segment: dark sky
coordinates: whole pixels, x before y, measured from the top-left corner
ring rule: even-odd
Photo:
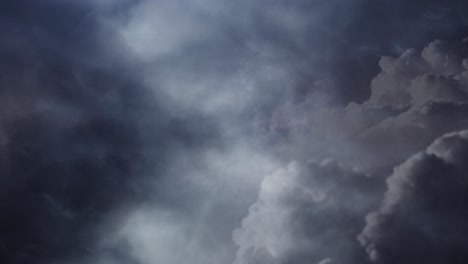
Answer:
[[[468,47],[463,39],[468,36],[468,1],[379,0],[236,0],[81,0],[5,0],[0,2],[0,263],[17,264],[146,263],[169,264],[225,264],[438,263],[466,263],[467,208],[466,165],[468,149],[466,132],[448,133],[468,129]],[[405,249],[402,241],[412,241]]]

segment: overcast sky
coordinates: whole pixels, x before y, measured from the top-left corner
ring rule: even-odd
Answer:
[[[0,2],[0,206],[0,262],[10,264],[344,264],[466,263],[468,259],[468,171],[468,39],[468,2],[460,0],[237,0],[7,0]]]

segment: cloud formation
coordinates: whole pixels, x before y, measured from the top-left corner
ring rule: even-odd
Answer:
[[[468,246],[465,239],[467,230],[466,223],[468,218],[466,200],[468,194],[467,171],[466,161],[468,152],[468,130],[448,134],[438,139],[423,152],[415,155],[396,168],[393,173],[387,180],[388,189],[378,210],[367,216],[367,225],[360,235],[359,239],[373,261],[377,263],[413,263],[417,262],[432,263],[463,263],[468,259],[467,250]]]
[[[318,95],[313,93],[304,102],[286,104],[274,111],[267,128],[273,135],[287,133],[287,145],[291,144],[295,147],[286,147],[286,151],[292,151],[297,158],[321,156],[323,158],[334,157],[343,162],[366,168],[391,166],[403,161],[414,153],[421,150],[440,135],[452,131],[466,128],[467,85],[465,80],[468,71],[465,67],[466,50],[468,46],[465,41],[458,41],[453,44],[441,41],[434,41],[421,51],[409,50],[398,57],[383,57],[380,61],[381,72],[372,80],[369,100],[361,104],[351,103],[344,107],[338,105],[317,103]]]
[[[232,263],[239,243],[238,262],[250,261],[300,263],[308,259],[321,264],[366,260],[366,252],[354,238],[365,225],[364,215],[377,208],[384,189],[384,181],[391,169],[444,133],[466,127],[467,93],[465,42],[452,41],[462,35],[466,20],[461,1],[375,1],[371,0],[333,1],[122,0],[44,1],[8,0],[0,5],[0,170],[0,262],[5,263],[73,263],[187,263]],[[231,234],[253,202],[255,205],[232,241]],[[450,41],[435,41],[419,52],[422,47],[438,36]],[[336,248],[323,247],[323,242],[334,241]],[[386,53],[378,69],[377,59]],[[369,90],[367,84],[378,73]],[[274,226],[263,226],[271,220]],[[417,49],[404,52],[409,46]]]
[[[410,49],[397,58],[383,57],[380,62],[381,71],[372,82],[370,99],[362,104],[352,103],[344,107],[317,103],[315,94],[304,102],[286,104],[274,112],[269,122],[269,134],[286,142],[277,151],[287,157],[294,157],[297,161],[265,178],[261,186],[258,199],[251,207],[240,228],[234,232],[234,240],[239,247],[235,263],[413,263],[417,262],[434,263],[461,263],[466,260],[466,245],[463,238],[466,206],[464,202],[467,189],[465,183],[467,131],[452,133],[437,139],[445,133],[468,128],[465,74],[466,41],[450,43],[435,40],[420,52]],[[333,156],[344,165],[327,161],[320,163],[306,163],[307,159],[322,159]],[[408,159],[396,168],[391,176],[386,178],[392,167]],[[408,158],[426,147],[436,139],[423,153]],[[389,191],[382,191],[386,179]],[[350,166],[360,169],[346,170]],[[369,256],[363,254],[364,248]]]
[[[234,240],[239,247],[235,264],[256,263],[262,264],[277,263],[365,263],[366,258],[356,239],[364,223],[362,218],[378,203],[378,194],[381,188],[379,181],[361,172],[345,168],[334,161],[328,160],[320,163],[314,162],[306,163],[291,163],[285,169],[281,169],[266,177],[262,183],[258,200],[250,207],[248,216],[243,219],[241,228],[233,233]]]

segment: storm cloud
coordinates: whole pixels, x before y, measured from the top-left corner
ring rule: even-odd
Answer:
[[[448,257],[461,262],[465,245],[454,230],[463,223],[463,203],[450,207],[456,198],[464,199],[463,185],[452,184],[461,179],[465,131],[443,137],[425,151],[428,145],[443,134],[467,128],[468,90],[466,7],[464,1],[379,1],[363,0],[303,1],[127,0],[7,1],[0,3],[0,239],[0,262],[5,263],[97,263],[217,264],[222,263],[353,263],[414,261],[425,247],[433,249],[433,261]],[[409,236],[402,229],[416,231],[414,250],[403,250],[394,242]],[[415,225],[402,212],[419,201],[428,207],[416,208],[415,215],[424,225]],[[428,192],[418,193],[394,182],[407,178]],[[432,205],[433,193],[442,199],[445,210]],[[447,176],[447,180],[424,168],[433,166]],[[442,189],[424,185],[426,178],[434,179]],[[398,225],[386,226],[386,221],[398,221]],[[435,227],[428,234],[425,225]],[[430,236],[437,239],[430,243],[425,239]],[[441,213],[450,217],[440,220]]]
[[[416,262],[435,263],[462,263],[467,260],[466,227],[467,210],[465,201],[468,189],[466,178],[466,155],[468,150],[467,131],[448,134],[438,139],[423,152],[415,155],[399,166],[395,168],[394,172],[387,180],[388,189],[378,210],[368,215],[367,224],[359,239],[366,249],[371,259],[378,263],[412,263]]]
[[[257,201],[252,205],[240,228],[233,233],[234,240],[239,247],[235,263],[412,263],[418,262],[439,263],[463,263],[466,259],[466,247],[463,237],[466,210],[463,196],[466,191],[464,176],[466,167],[466,132],[458,132],[439,137],[450,131],[456,131],[467,127],[466,111],[465,56],[465,40],[452,43],[434,41],[421,51],[408,50],[399,57],[383,57],[380,61],[381,72],[372,80],[370,99],[362,104],[351,103],[344,107],[316,103],[314,96],[299,104],[287,103],[273,113],[267,129],[273,138],[282,138],[277,153],[297,160],[263,180]],[[387,181],[388,191],[382,192],[382,186]],[[323,159],[323,162],[306,162],[310,159]],[[340,162],[332,162],[326,157],[333,157]],[[427,147],[427,151],[411,156]],[[362,255],[365,248],[369,256]]]
[[[306,164],[298,163],[291,163],[285,169],[281,169],[266,177],[262,183],[258,201],[249,208],[249,214],[242,222],[242,227],[233,233],[234,240],[239,246],[235,264],[252,263],[359,263],[365,263],[366,259],[364,252],[357,242],[356,237],[363,223],[363,218],[370,209],[374,207],[379,198],[378,193],[383,189],[379,185],[379,181],[361,172],[351,169],[347,169],[331,160],[326,160],[320,163],[310,162]]]

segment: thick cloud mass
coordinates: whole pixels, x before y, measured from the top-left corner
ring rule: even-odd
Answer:
[[[344,168],[335,162],[330,160],[321,163],[311,162],[306,164],[298,163],[291,163],[285,169],[281,169],[266,177],[262,183],[258,201],[250,207],[248,216],[242,220],[242,227],[234,232],[234,240],[239,246],[235,264],[257,263],[261,264],[274,263],[365,263],[366,259],[364,252],[359,246],[356,237],[364,224],[363,218],[376,203],[380,187],[378,181],[360,172]]]
[[[182,135],[188,130],[176,120],[170,119],[149,97],[149,91],[144,88],[132,77],[130,68],[119,58],[110,59],[107,52],[97,52],[100,48],[98,33],[100,27],[88,6],[71,2],[61,4],[55,1],[44,1],[40,4],[18,1],[14,3],[2,3],[0,25],[2,32],[0,47],[0,127],[0,263],[48,263],[52,260],[60,260],[90,254],[98,238],[97,230],[110,216],[115,209],[148,197],[144,181],[149,176],[158,178],[161,170],[157,161],[162,162],[168,160],[174,141],[187,140]],[[49,17],[53,7],[61,11]],[[191,130],[192,135],[198,137],[196,130]]]
[[[304,102],[286,104],[274,111],[267,128],[273,136],[278,135],[280,140],[286,140],[286,147],[280,150],[296,156],[296,160],[306,157],[334,157],[343,162],[371,169],[381,167],[392,166],[403,161],[414,153],[421,150],[436,138],[444,133],[465,128],[468,120],[466,113],[468,87],[466,81],[468,71],[465,67],[466,50],[468,46],[465,41],[458,41],[454,44],[441,41],[433,41],[421,51],[409,50],[398,57],[383,57],[379,64],[381,71],[371,82],[371,94],[369,100],[361,104],[351,103],[344,107],[327,103],[317,104],[317,94],[311,94]]]
[[[377,263],[465,263],[468,259],[468,245],[466,239],[468,228],[468,206],[466,202],[468,195],[467,166],[466,161],[468,157],[468,131],[448,134],[435,141],[426,151],[412,157],[404,163],[396,168],[393,174],[387,179],[388,189],[381,205],[377,211],[367,216],[367,224],[359,239],[368,252],[371,259]]]
[[[451,45],[449,43],[438,40],[431,43],[419,53],[414,50],[409,50],[404,53],[398,58],[384,57],[380,60],[381,73],[373,80],[371,85],[372,93],[369,103],[381,105],[421,105],[433,99],[460,101],[466,100],[466,90],[462,84],[466,70],[464,58],[468,55],[467,45],[465,41]]]
[[[466,2],[457,0],[333,0],[327,1],[231,0],[5,0],[0,6],[0,262],[10,264],[36,263],[43,264],[107,264],[111,263],[168,264],[288,263],[365,263],[371,261],[366,250],[383,262],[393,257],[384,252],[400,252],[391,240],[384,239],[389,229],[371,221],[361,236],[362,247],[356,237],[366,225],[365,215],[380,215],[379,207],[385,191],[385,180],[394,166],[423,150],[435,139],[446,133],[467,128],[468,92],[467,29]],[[461,168],[463,153],[460,143],[437,143],[424,154],[435,158],[427,168],[455,169],[444,188],[450,189]],[[440,250],[433,253],[463,259],[461,240],[447,227],[450,236],[438,244],[418,244]],[[428,207],[420,209],[422,222],[443,229],[451,223],[455,226],[462,216],[446,212],[451,217],[441,221],[437,216],[442,209]],[[429,193],[419,194],[411,202],[431,200]],[[406,227],[405,218],[392,208],[391,214]]]
[[[300,161],[264,179],[258,199],[252,206],[240,229],[234,232],[234,240],[239,246],[236,263],[368,263],[466,263],[467,246],[465,242],[466,198],[468,187],[465,179],[468,131],[453,133],[436,140],[425,152],[416,155],[395,169],[393,174],[387,179],[388,191],[384,194],[380,188],[391,168],[427,146],[435,139],[448,132],[467,128],[467,114],[465,53],[466,45],[464,41],[453,44],[435,40],[421,51],[409,50],[397,58],[383,57],[380,62],[381,71],[372,82],[370,99],[362,104],[351,103],[345,107],[318,105],[313,97],[299,104],[289,103],[276,110],[270,119],[269,130],[274,136],[285,135],[286,145],[278,152],[295,158]],[[359,166],[369,173],[365,176],[332,163],[301,165],[308,157],[325,158],[330,155],[351,166]],[[380,207],[376,205],[380,199],[384,199]],[[363,255],[363,248],[367,251],[368,257]],[[366,214],[367,224],[363,222]],[[362,247],[358,246],[358,237]]]

